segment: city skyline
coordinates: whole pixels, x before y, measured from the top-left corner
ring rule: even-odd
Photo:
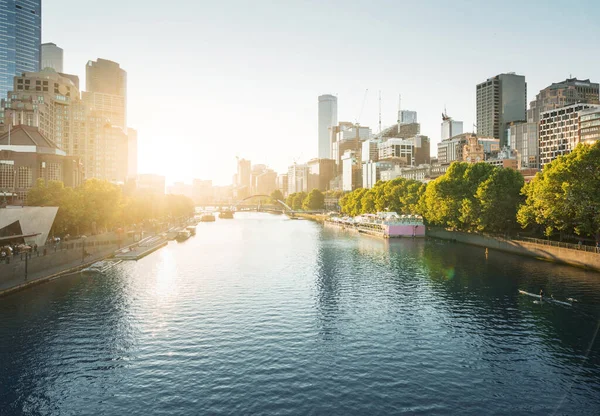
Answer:
[[[334,93],[338,98],[338,121],[358,121],[378,132],[378,90],[382,95],[382,119],[385,127],[397,120],[398,94],[402,94],[402,108],[418,112],[423,134],[431,137],[433,150],[440,139],[440,113],[446,108],[453,118],[464,122],[464,131],[471,131],[475,120],[475,86],[498,73],[515,72],[526,77],[529,101],[549,84],[571,77],[598,79],[600,64],[583,44],[574,44],[566,36],[535,30],[562,21],[566,14],[580,22],[582,39],[592,39],[599,27],[593,12],[600,7],[593,1],[583,1],[587,7],[559,12],[550,7],[544,10],[514,2],[490,16],[500,29],[489,30],[489,22],[481,18],[493,10],[486,7],[475,9],[463,1],[447,5],[441,2],[386,4],[382,2],[358,2],[313,6],[297,3],[293,6],[257,4],[254,10],[248,10],[239,2],[215,5],[205,2],[184,2],[187,12],[161,8],[158,2],[129,2],[125,5],[112,1],[80,9],[74,0],[64,0],[59,7],[44,7],[42,42],[53,42],[65,50],[65,72],[80,75],[83,86],[85,62],[101,58],[116,61],[128,71],[128,123],[139,129],[139,171],[166,174],[169,183],[196,178],[213,179],[215,184],[229,184],[235,168],[235,155],[269,165],[280,173],[296,160],[305,161],[317,156],[318,130],[316,96]],[[539,46],[552,42],[554,56],[579,55],[575,66],[569,58],[547,66],[546,49]],[[221,140],[228,140],[231,155],[219,149]],[[190,129],[189,120],[202,124],[200,128]],[[118,4],[122,11],[118,16],[110,11]],[[397,45],[406,35],[415,41]],[[251,136],[239,133],[244,129],[252,132]],[[284,140],[295,146],[280,146]],[[468,18],[472,24],[458,24]],[[154,30],[160,21],[162,31]],[[485,53],[492,46],[495,54]],[[86,36],[71,36],[80,31]],[[68,32],[63,22],[69,20]],[[366,30],[354,30],[358,25]]]

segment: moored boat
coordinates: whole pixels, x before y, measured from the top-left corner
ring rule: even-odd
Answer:
[[[219,214],[219,218],[222,219],[233,219],[234,217],[233,212],[229,210],[224,210],[226,211],[221,211]]]
[[[182,230],[178,232],[175,238],[178,242],[182,242],[185,241],[190,238],[191,234],[188,230]]]
[[[92,265],[82,270],[82,273],[99,274],[103,274],[114,267],[122,262],[121,260],[102,260],[92,264]]]
[[[214,215],[212,213],[208,212],[207,213],[203,213],[201,217],[200,218],[200,222],[214,222],[216,219]]]
[[[417,215],[399,215],[394,212],[382,212],[375,214],[365,214],[355,217],[331,217],[326,220],[324,224],[348,230],[380,237],[385,238],[414,237],[425,237],[425,227],[422,217]]]

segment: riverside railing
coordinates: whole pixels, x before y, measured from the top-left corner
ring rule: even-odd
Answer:
[[[598,247],[581,244],[574,244],[555,241],[525,237],[518,237],[513,239],[521,241],[534,243],[536,244],[569,249],[587,252],[600,253],[600,251]]]
[[[90,241],[81,239],[70,241],[62,241],[58,243],[48,244],[42,246],[38,246],[36,251],[33,249],[16,253],[13,252],[10,256],[0,257],[0,264],[9,264],[15,261],[25,261],[27,256],[30,259],[41,257],[46,257],[67,251],[77,250],[81,252],[83,257],[86,257],[85,253],[89,250],[96,251],[95,249],[99,248],[101,249],[106,246],[117,246],[117,249],[123,246],[131,243],[128,238],[121,239],[92,240]]]

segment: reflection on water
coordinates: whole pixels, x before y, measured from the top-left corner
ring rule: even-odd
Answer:
[[[380,240],[323,228],[317,224],[264,214],[240,214],[233,220],[198,225],[197,235],[183,243],[174,243],[136,263],[123,263],[107,277],[70,276],[0,300],[0,415],[37,414],[363,414],[598,414],[600,409],[600,347],[596,339],[600,306],[600,275],[491,251],[486,258],[484,249],[434,240]],[[534,303],[532,299],[518,295],[518,288],[536,292],[541,288],[558,299],[575,298],[580,301],[571,307]]]

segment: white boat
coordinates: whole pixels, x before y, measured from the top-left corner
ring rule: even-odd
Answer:
[[[107,271],[113,268],[122,262],[121,260],[103,260],[97,262],[86,268],[81,271],[84,273],[92,273],[103,274]]]

